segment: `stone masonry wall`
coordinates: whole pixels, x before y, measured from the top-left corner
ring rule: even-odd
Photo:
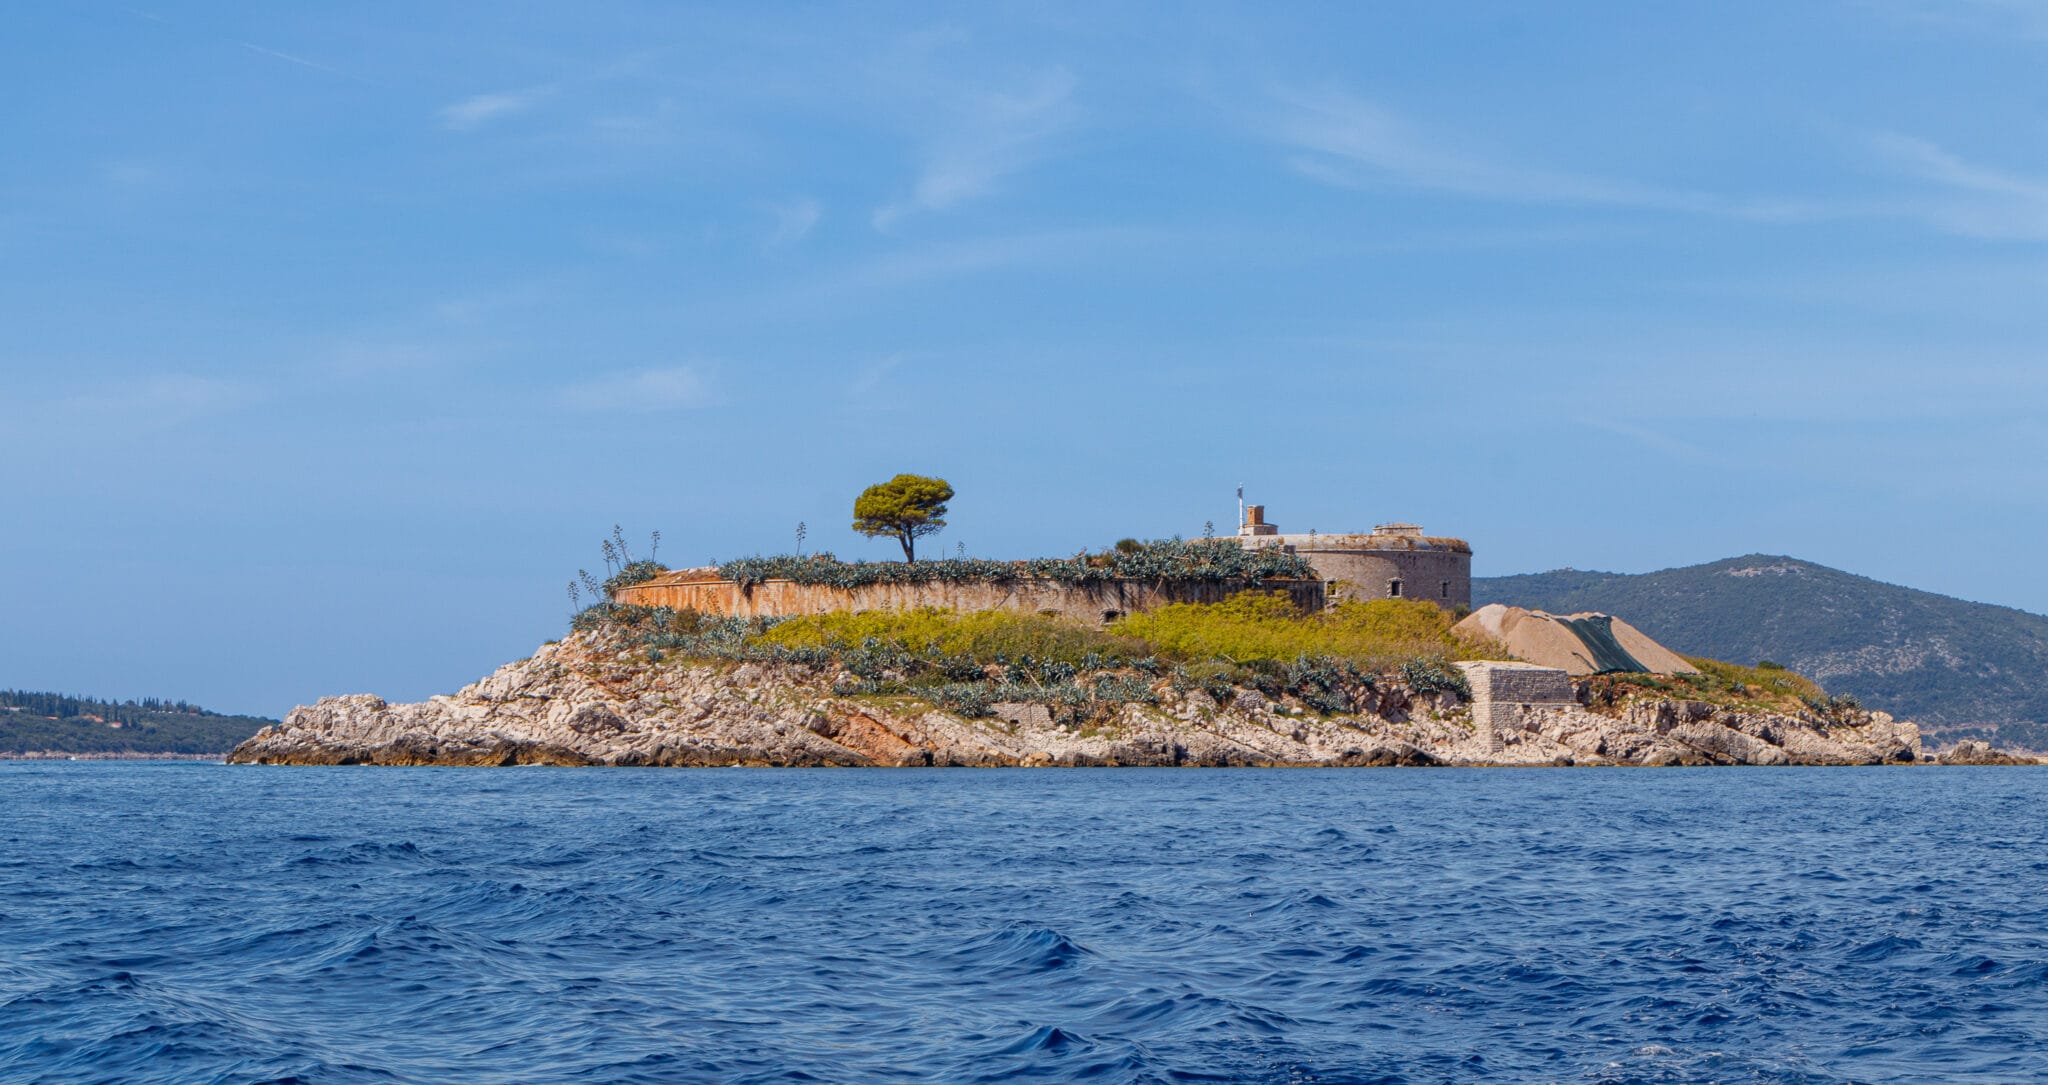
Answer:
[[[1390,582],[1400,580],[1402,597],[1433,602],[1446,609],[1471,606],[1470,554],[1451,551],[1354,551],[1299,549],[1295,552],[1308,560],[1325,580],[1343,582],[1342,597],[1369,600],[1391,597]]]
[[[1240,535],[1240,544],[1254,548],[1281,547],[1309,561],[1324,582],[1341,582],[1339,598],[1369,600],[1394,597],[1393,584],[1399,581],[1401,597],[1433,602],[1447,610],[1471,607],[1471,548],[1462,540],[1445,537],[1374,533],[1370,534],[1309,534]]]
[[[1575,706],[1577,702],[1569,674],[1563,670],[1513,662],[1481,661],[1456,664],[1466,676],[1472,695],[1472,714],[1475,725],[1483,731],[1519,730],[1530,708]]]
[[[778,617],[848,611],[934,607],[966,612],[995,609],[1050,613],[1095,624],[1176,603],[1214,603],[1245,590],[1278,591],[1306,613],[1323,609],[1326,589],[1321,581],[1269,581],[1256,588],[1239,581],[1123,580],[1071,583],[1046,579],[865,585],[848,588],[772,579],[746,587],[719,578],[684,572],[620,589],[613,598],[622,604],[692,609],[704,614],[745,617]]]

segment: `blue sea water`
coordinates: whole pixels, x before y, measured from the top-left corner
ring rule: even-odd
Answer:
[[[0,1082],[339,1082],[1522,1082],[2002,1082],[2048,1079],[2048,772],[2024,769],[1402,770],[673,770],[273,768],[178,764],[0,763]]]

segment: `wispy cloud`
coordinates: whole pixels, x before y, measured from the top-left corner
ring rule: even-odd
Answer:
[[[1866,6],[1911,22],[1991,34],[2005,39],[2015,35],[2032,40],[2048,40],[2048,5],[2036,0],[1867,0]]]
[[[246,41],[242,41],[238,43],[244,48],[259,54],[296,65],[330,74],[348,77],[348,73],[328,65],[295,55]]]
[[[588,126],[588,137],[606,143],[623,146],[657,146],[671,142],[684,111],[673,97],[662,97],[646,108],[636,111],[610,112],[592,119]]]
[[[315,352],[311,358],[311,372],[318,376],[349,380],[419,373],[456,364],[468,357],[468,351],[438,343],[389,339],[346,339],[331,344]]]
[[[1929,141],[1895,134],[1882,134],[1875,141],[1876,146],[1895,160],[1907,166],[1919,176],[1965,190],[2019,198],[2031,202],[2048,202],[2048,182],[2020,176],[1969,162]]]
[[[378,81],[350,71],[294,54],[246,41],[235,40],[235,44],[256,54],[310,70],[371,86],[379,86]]]
[[[586,411],[622,411],[648,413],[706,406],[710,401],[708,386],[696,369],[687,365],[609,374],[565,389],[561,399],[567,406]]]
[[[530,110],[553,94],[555,89],[551,84],[523,89],[475,95],[442,107],[438,114],[444,127],[458,131],[474,129],[492,121]]]
[[[161,374],[98,382],[90,388],[59,393],[45,405],[53,416],[92,421],[114,427],[168,425],[235,410],[262,400],[262,390],[244,381],[190,374]]]
[[[815,278],[755,298],[752,302],[772,310],[868,303],[875,294],[978,276],[1052,267],[1098,265],[1108,259],[1127,258],[1134,252],[1173,242],[1174,234],[1121,227],[1023,233],[913,246],[867,258],[830,270]]]
[[[1716,459],[1707,448],[1678,436],[1678,432],[1671,428],[1635,424],[1599,415],[1589,415],[1576,419],[1579,425],[1608,432],[1670,457],[1696,464],[1712,464]]]
[[[491,322],[501,322],[509,316],[523,313],[530,314],[561,303],[569,294],[570,287],[564,279],[551,276],[536,276],[479,287],[437,299],[423,312],[441,325],[463,328],[471,328]]]
[[[170,178],[170,171],[156,163],[134,160],[125,160],[108,164],[103,175],[108,186],[115,189],[132,191],[162,187]]]
[[[784,247],[795,244],[810,234],[822,217],[823,211],[821,202],[811,198],[802,198],[773,208],[775,224],[767,243],[772,247]]]
[[[1382,106],[1339,92],[1288,95],[1273,130],[1274,137],[1297,152],[1290,162],[1298,171],[1324,182],[1353,185],[1376,182],[1447,191],[1469,196],[1548,202],[1638,202],[1651,195],[1633,187],[1591,178],[1514,165],[1442,147],[1421,135],[1404,119]]]
[[[1076,80],[1062,68],[1037,74],[1024,88],[1009,92],[984,92],[962,96],[958,113],[925,150],[923,165],[908,197],[878,207],[871,218],[876,229],[886,230],[909,214],[944,211],[997,190],[1005,180],[1033,165],[1047,154],[1054,140],[1074,123],[1079,113],[1074,98]]]
[[[1426,135],[1395,111],[1340,91],[1281,94],[1277,111],[1259,125],[1276,141],[1291,149],[1290,166],[1303,175],[1324,183],[1348,187],[1392,186],[1449,193],[1470,198],[1534,204],[1575,204],[1718,215],[1764,220],[1824,217],[1846,213],[1811,201],[1742,199],[1554,168],[1456,147]]]
[[[1324,183],[1348,187],[1399,187],[1510,203],[1597,206],[1762,221],[1813,221],[1858,218],[1916,220],[1948,233],[1986,239],[2033,240],[2048,238],[2048,180],[1972,162],[1932,142],[1887,132],[1868,141],[1871,148],[1896,170],[1918,181],[1939,186],[1939,193],[1894,198],[1754,199],[1650,184],[1523,163],[1501,156],[1475,152],[1428,136],[1390,109],[1340,92],[1288,95],[1266,128],[1272,138],[1291,149],[1289,163],[1298,173]]]
[[[847,390],[849,398],[861,399],[869,396],[876,391],[889,376],[903,364],[906,359],[903,354],[895,354],[884,358],[862,369],[848,385]]]
[[[1887,132],[1873,139],[1873,146],[1882,157],[1909,176],[1942,187],[1944,196],[1918,205],[1918,214],[1938,227],[1966,235],[1994,239],[2017,240],[2048,240],[2048,179],[2031,177],[1972,162],[1928,140]]]

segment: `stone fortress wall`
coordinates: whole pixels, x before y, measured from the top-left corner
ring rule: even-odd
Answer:
[[[1342,584],[1336,598],[1356,599],[1409,598],[1431,601],[1448,610],[1471,607],[1471,547],[1462,539],[1426,536],[1412,524],[1383,524],[1368,534],[1283,534],[1264,518],[1264,506],[1249,505],[1239,532],[1240,543],[1249,547],[1283,547],[1309,560],[1323,580]]]
[[[714,568],[680,570],[616,591],[613,599],[621,604],[690,609],[708,615],[743,617],[782,617],[849,611],[935,607],[963,612],[998,609],[1051,614],[1101,625],[1126,615],[1178,603],[1214,603],[1246,590],[1284,593],[1303,613],[1323,610],[1328,600],[1323,580],[1268,580],[1256,587],[1237,581],[1153,580],[1119,579],[1078,583],[1026,577],[1007,580],[860,585],[848,588],[775,579],[744,586],[719,577]]]
[[[1414,598],[1450,609],[1469,607],[1471,598],[1471,548],[1460,539],[1425,536],[1415,525],[1384,524],[1368,534],[1286,535],[1264,520],[1264,506],[1249,505],[1237,541],[1248,548],[1281,546],[1308,560],[1318,574],[1314,581],[1269,580],[1257,586],[1234,581],[1112,579],[1077,583],[1046,578],[871,584],[847,587],[773,579],[746,585],[723,579],[713,567],[679,570],[616,591],[613,600],[622,604],[694,610],[707,615],[739,617],[782,617],[848,611],[934,607],[963,612],[996,609],[1048,614],[1100,624],[1167,605],[1214,603],[1246,590],[1284,593],[1303,613],[1319,611],[1339,599]]]

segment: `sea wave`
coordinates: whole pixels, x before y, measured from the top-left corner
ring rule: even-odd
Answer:
[[[1739,770],[1541,774],[1089,771],[715,772],[295,769],[115,763],[8,763],[0,777],[0,1081],[49,1083],[305,1082],[1424,1082],[1463,1081],[1700,1082],[2013,1081],[2048,1062],[2048,898],[2037,892],[2048,774],[2021,769]]]

